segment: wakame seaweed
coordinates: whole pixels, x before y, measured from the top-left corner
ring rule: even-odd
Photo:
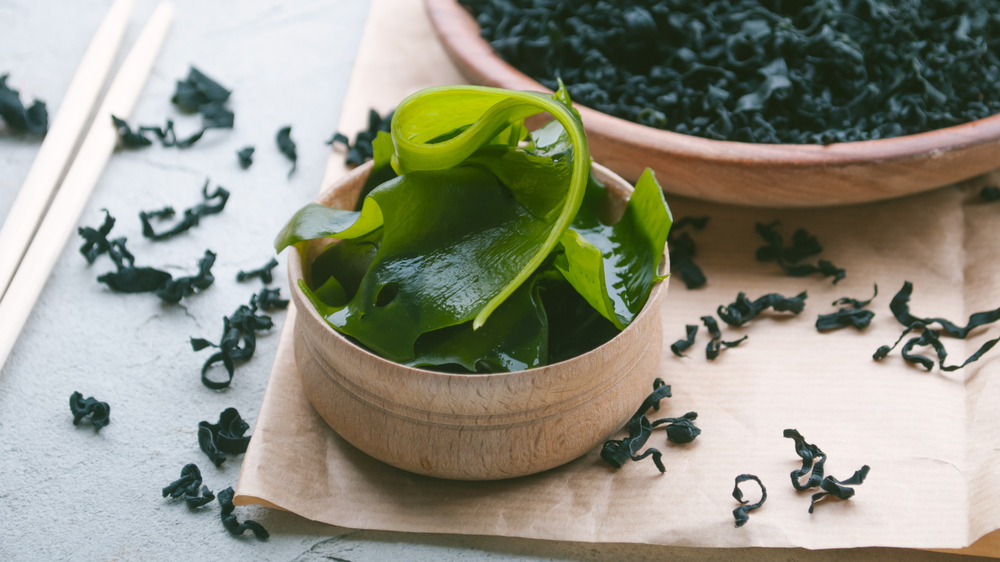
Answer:
[[[768,309],[778,312],[790,312],[795,315],[802,312],[808,292],[804,291],[794,297],[785,297],[776,293],[770,293],[753,300],[749,299],[744,292],[739,292],[735,301],[725,306],[720,305],[717,310],[718,317],[731,326],[741,326],[758,316],[762,312]]]
[[[741,527],[749,521],[749,517],[748,512],[759,508],[763,505],[767,498],[767,494],[766,489],[760,479],[756,475],[748,474],[741,474],[735,478],[735,483],[732,495],[741,505],[734,509],[733,512],[736,527]],[[745,498],[739,484],[751,480],[756,482],[760,488],[761,492],[761,496],[760,500],[751,504]]]
[[[686,332],[686,336],[684,339],[680,339],[671,344],[670,349],[677,357],[684,357],[683,351],[684,351],[691,347],[695,342],[696,336],[698,329],[698,325],[686,325],[685,328]]]
[[[168,280],[155,290],[155,294],[165,302],[175,304],[185,297],[206,289],[213,284],[215,279],[211,271],[217,256],[213,251],[206,250],[204,255],[198,262],[198,271],[195,275],[176,278]]]
[[[905,281],[903,286],[896,294],[890,302],[890,309],[897,321],[905,327],[909,327],[918,322],[925,325],[938,324],[944,332],[953,337],[962,339],[966,338],[971,330],[1000,320],[1000,308],[982,312],[973,313],[969,318],[965,326],[959,326],[947,319],[931,317],[923,318],[910,314],[909,303],[913,288],[913,284],[909,281]]]
[[[85,241],[79,250],[89,264],[93,264],[97,257],[109,251],[112,242],[107,238],[111,231],[116,221],[106,209],[102,209],[105,214],[104,220],[101,226],[97,228],[86,226],[78,228],[78,233]],[[120,239],[119,243],[124,244],[124,239]]]
[[[164,220],[172,218],[175,214],[174,208],[168,206],[158,210],[140,212],[139,217],[142,224],[142,233],[144,237],[156,241],[166,240],[186,231],[199,224],[202,217],[219,213],[224,209],[230,195],[229,191],[218,185],[212,193],[207,192],[210,182],[207,178],[202,188],[203,201],[185,210],[181,219],[171,227],[160,232],[155,231],[151,219]]]
[[[839,480],[831,476],[827,476],[820,482],[819,487],[823,490],[812,495],[808,512],[813,513],[814,507],[817,501],[829,495],[839,499],[844,500],[851,498],[855,493],[853,486],[862,484],[866,478],[870,470],[869,465],[864,465],[849,478],[845,480]]]
[[[705,315],[700,318],[708,331],[711,338],[709,342],[706,346],[706,358],[709,360],[715,360],[719,355],[722,349],[735,347],[747,339],[747,334],[738,340],[728,341],[722,341],[722,335],[718,324],[714,317]]]
[[[172,482],[162,489],[162,497],[168,497],[184,500],[189,508],[194,509],[204,506],[213,501],[216,497],[208,487],[203,485],[202,475],[197,465],[191,463],[186,465],[181,469],[180,478]]]
[[[790,477],[794,488],[799,491],[805,491],[819,486],[823,490],[812,495],[808,512],[813,513],[814,506],[817,501],[828,495],[832,495],[840,499],[848,499],[856,493],[851,486],[862,484],[870,469],[869,465],[865,465],[850,478],[842,481],[830,476],[824,476],[824,465],[827,459],[826,454],[815,445],[806,442],[803,436],[795,429],[785,429],[782,436],[794,440],[796,453],[802,460],[802,468],[791,472]],[[801,478],[808,474],[809,478],[803,483]]]
[[[640,454],[639,450],[645,445],[652,433],[653,426],[646,414],[651,408],[658,409],[660,400],[671,396],[671,385],[666,385],[662,379],[656,378],[653,384],[653,391],[643,402],[624,427],[628,432],[628,436],[619,440],[609,440],[604,443],[599,454],[603,460],[615,468],[620,468],[629,460],[638,461],[651,456],[655,465],[662,474],[666,471],[662,461],[662,453],[654,448],[649,448]]]
[[[231,534],[235,536],[243,535],[248,530],[252,531],[256,538],[263,540],[268,538],[269,534],[261,524],[252,520],[246,520],[241,524],[234,513],[235,507],[233,500],[235,493],[231,486],[219,492],[217,499],[221,507],[221,518],[224,528]]]
[[[236,280],[239,282],[243,282],[255,278],[259,278],[263,283],[268,284],[273,281],[273,269],[279,265],[276,259],[272,257],[269,262],[259,268],[253,270],[247,271],[242,270],[237,273]]]
[[[90,416],[90,422],[93,428],[98,431],[109,424],[110,420],[110,407],[108,403],[98,400],[93,397],[84,398],[80,392],[74,391],[71,395],[69,402],[70,409],[73,416],[73,424],[78,425],[85,417]]]
[[[588,146],[582,123],[562,89],[555,96],[472,86],[443,86],[420,91],[403,100],[394,112],[389,132],[374,138],[373,185],[366,185],[357,209],[349,212],[311,203],[298,211],[276,238],[276,251],[319,238],[338,239],[313,260],[311,278],[299,284],[312,304],[331,326],[387,359],[410,366],[473,373],[514,371],[541,366],[591,350],[631,324],[661,277],[658,270],[672,218],[652,171],[643,172],[619,219],[611,225],[602,220],[607,189],[592,176]],[[524,119],[545,112],[554,118],[537,131],[528,132]],[[567,338],[569,332],[587,337]]]
[[[276,135],[276,143],[279,151],[291,161],[292,166],[288,173],[288,178],[292,175],[296,169],[297,165],[297,157],[296,144],[291,138],[291,125],[280,128]]]
[[[258,293],[251,297],[251,307],[255,306],[262,310],[274,310],[287,308],[289,301],[280,297],[280,288],[271,289],[265,288]]]
[[[645,125],[712,139],[765,143],[819,144],[887,138],[933,130],[983,118],[1000,110],[1000,0],[954,3],[923,2],[777,2],[766,0],[634,0],[622,5],[601,0],[460,0],[474,15],[483,35],[500,57],[554,91],[562,79],[575,101],[594,109]]]
[[[125,293],[133,293],[154,292],[166,283],[172,279],[172,274],[152,267],[138,267],[134,266],[135,258],[125,247],[126,238],[112,240],[109,246],[108,254],[116,267],[116,271],[103,274],[96,279],[115,291]]]
[[[872,297],[863,301],[847,297],[843,297],[834,301],[832,306],[842,306],[835,313],[822,314],[818,316],[815,324],[818,331],[824,332],[851,326],[859,330],[867,328],[874,316],[874,312],[866,309],[878,293],[877,283],[874,287],[874,293]]]
[[[707,280],[703,271],[693,260],[696,252],[696,248],[693,240],[688,232],[679,232],[680,229],[690,226],[696,230],[702,230],[708,222],[708,217],[693,217],[685,216],[675,221],[669,234],[667,242],[672,273],[678,274],[688,290],[705,286]]]
[[[196,352],[209,347],[219,349],[205,361],[201,370],[201,380],[204,386],[214,390],[220,390],[226,388],[231,384],[237,362],[245,362],[253,356],[256,346],[256,332],[273,328],[273,321],[269,316],[256,313],[261,303],[257,295],[252,295],[249,305],[240,305],[233,314],[223,318],[223,330],[218,344],[202,338],[190,338],[192,349]],[[211,367],[217,363],[222,363],[227,375],[226,380],[214,380],[208,376]]]
[[[48,114],[46,105],[43,101],[36,99],[26,108],[21,100],[19,92],[6,85],[9,74],[1,74],[0,79],[0,116],[11,130],[21,133],[29,133],[35,135],[45,135],[48,128]]]
[[[244,435],[249,429],[249,425],[240,415],[236,408],[227,408],[220,415],[217,424],[202,420],[198,425],[198,442],[201,449],[218,468],[227,459],[226,455],[245,454],[251,435]]]
[[[776,230],[781,221],[774,221],[770,223],[756,223],[755,230],[765,241],[765,245],[757,249],[756,259],[761,262],[776,261],[789,277],[803,277],[817,273],[833,278],[833,283],[836,284],[846,276],[845,270],[837,267],[829,261],[820,259],[816,264],[798,263],[803,259],[813,256],[822,252],[822,247],[817,238],[801,228],[794,231],[791,245],[786,247],[782,235]]]
[[[249,168],[253,163],[253,154],[256,149],[252,146],[248,146],[236,152],[237,156],[240,167],[245,170]]]
[[[370,108],[366,130],[358,132],[352,144],[348,136],[336,131],[327,144],[332,145],[339,143],[344,145],[347,150],[345,162],[349,166],[357,166],[373,158],[374,154],[373,142],[379,132],[389,133],[393,111],[389,111],[383,118],[376,110]]]
[[[996,186],[984,186],[979,193],[980,198],[988,202],[993,202],[1000,201],[1000,187]]]

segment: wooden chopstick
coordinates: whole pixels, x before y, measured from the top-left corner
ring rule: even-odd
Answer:
[[[111,119],[112,114],[125,119],[129,116],[144,86],[170,26],[173,15],[173,5],[163,1],[156,9],[117,73],[78,152],[22,260],[0,303],[0,369],[4,365],[53,267],[72,232],[87,201],[116,145],[117,134]]]
[[[0,231],[0,298],[4,294],[42,218],[60,177],[69,163],[72,153],[103,88],[120,46],[132,8],[133,0],[116,0],[104,18],[83,57],[77,69],[34,161]]]

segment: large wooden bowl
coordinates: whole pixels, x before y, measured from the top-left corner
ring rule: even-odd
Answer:
[[[630,326],[612,340],[589,353],[553,365],[512,373],[481,375],[455,375],[407,367],[382,358],[358,346],[330,327],[311,305],[297,283],[310,278],[309,265],[328,241],[314,241],[303,253],[289,252],[289,282],[297,311],[294,335],[294,356],[308,396],[315,409],[338,434],[360,450],[391,465],[420,474],[451,479],[480,480],[510,478],[546,470],[571,461],[598,446],[625,423],[652,388],[662,349],[660,304],[667,289],[667,281],[656,284],[646,305]],[[318,197],[318,203],[351,209],[371,169],[370,162],[351,173]],[[620,209],[631,187],[603,167],[594,165],[595,175],[615,194]],[[663,270],[669,268],[664,255]]]
[[[577,105],[587,131],[593,158],[633,182],[646,167],[651,167],[666,192],[715,202],[768,207],[815,207],[870,202],[919,193],[982,174],[1000,166],[1000,115],[935,131],[889,139],[832,144],[828,146],[760,144],[711,140],[647,127]],[[499,58],[479,33],[477,21],[455,0],[425,0],[431,23],[457,68],[473,83],[511,89],[543,91],[549,90]]]

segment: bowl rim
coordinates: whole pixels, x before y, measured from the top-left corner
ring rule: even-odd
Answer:
[[[760,164],[793,168],[847,166],[875,161],[903,161],[996,141],[1000,136],[1000,112],[984,118],[934,130],[881,139],[821,144],[785,144],[716,140],[650,127],[607,114],[574,102],[589,131],[605,136],[625,145],[639,144],[632,139],[643,138],[645,146],[686,158],[700,158],[723,164]],[[468,33],[470,23],[479,29],[475,19],[455,0],[425,0],[428,15],[436,34],[450,57],[466,75],[474,75],[480,82],[503,88],[548,92],[552,91],[503,60],[478,33]],[[941,138],[949,138],[953,141],[942,147]]]
[[[330,325],[313,306],[296,307],[297,314],[308,314],[313,322],[317,322],[330,334],[342,343],[349,345],[360,351],[368,360],[372,360],[382,365],[411,370],[419,373],[423,376],[440,376],[458,379],[482,379],[486,377],[541,376],[554,368],[563,369],[574,362],[583,361],[599,353],[608,345],[619,340],[643,318],[649,314],[653,307],[648,305],[661,306],[663,294],[667,289],[670,277],[669,270],[669,252],[665,249],[657,271],[665,277],[655,282],[642,308],[630,324],[611,339],[597,347],[584,353],[559,362],[532,368],[516,371],[493,373],[450,373],[406,365],[384,358],[365,347],[356,343]],[[289,286],[295,298],[306,304],[310,303],[298,283],[304,281],[303,258],[307,250],[293,246],[287,260],[287,271]],[[353,169],[326,188],[313,201],[327,206],[325,202],[344,185],[355,180],[360,176],[366,178],[373,168],[373,162],[369,161]],[[633,188],[629,182],[614,172],[596,162],[592,162],[592,169],[613,180],[617,185],[613,187],[601,180],[609,190],[616,192],[623,191],[630,196]]]

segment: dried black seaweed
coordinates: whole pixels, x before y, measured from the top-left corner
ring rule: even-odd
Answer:
[[[273,270],[278,264],[277,260],[272,257],[269,262],[260,268],[248,271],[244,271],[242,270],[237,273],[236,280],[239,282],[243,282],[255,278],[259,278],[263,283],[267,284],[273,282]]]
[[[212,285],[215,279],[211,272],[211,268],[214,264],[217,255],[210,250],[206,250],[204,256],[198,261],[198,274],[168,280],[156,290],[156,295],[166,302],[176,304],[184,297],[192,295],[196,291],[201,291]]]
[[[736,300],[732,303],[724,306],[720,305],[717,310],[719,317],[730,326],[741,326],[753,319],[765,310],[770,309],[776,312],[790,312],[796,315],[803,311],[808,292],[804,291],[794,297],[785,297],[776,293],[766,294],[754,300],[750,300],[743,292],[738,293]]]
[[[768,143],[818,144],[886,138],[932,130],[990,116],[1000,108],[1000,0],[954,3],[914,2],[767,2],[760,0],[637,0],[623,4],[601,0],[460,0],[473,11],[482,34],[501,57],[554,91],[562,78],[575,102],[640,124],[713,139]]]
[[[74,391],[69,400],[69,404],[73,417],[73,424],[76,425],[87,416],[91,416],[90,421],[92,426],[98,431],[109,424],[110,420],[110,406],[105,402],[99,401],[92,397],[84,399],[81,393]]]
[[[249,529],[259,539],[263,540],[268,538],[269,534],[262,525],[252,520],[245,520],[242,524],[237,520],[236,515],[232,512],[236,509],[233,500],[235,494],[233,489],[230,487],[219,492],[218,497],[218,501],[221,507],[221,518],[223,525],[230,534],[237,536],[243,535]]]
[[[167,147],[188,148],[200,139],[209,128],[205,127],[184,138],[178,138],[174,126],[174,120],[168,119],[163,127],[146,125],[138,127],[138,134],[152,133],[160,142],[163,147]]]
[[[183,111],[190,113],[198,112],[202,117],[202,134],[206,129],[219,128],[232,128],[234,124],[234,113],[223,105],[229,98],[232,92],[192,66],[186,79],[176,81],[176,91],[170,100]]]
[[[733,514],[735,519],[735,526],[740,527],[749,521],[749,517],[748,512],[760,508],[767,499],[767,494],[766,489],[757,475],[745,474],[741,474],[735,478],[735,483],[732,495],[741,505],[733,510]],[[749,480],[753,480],[758,484],[761,490],[761,497],[759,501],[749,505],[748,500],[744,500],[743,492],[740,488],[740,484]]]
[[[114,291],[126,293],[134,293],[153,292],[172,279],[172,275],[164,271],[149,267],[135,267],[134,263],[135,259],[125,246],[126,238],[120,238],[111,241],[108,250],[108,254],[116,266],[116,271],[103,274],[97,280],[105,284]]]
[[[796,429],[784,429],[783,436],[794,440],[796,453],[802,460],[802,468],[791,472],[790,475],[793,487],[800,492],[818,486],[824,477],[824,466],[827,456],[816,445],[807,443],[802,435]],[[801,478],[809,473],[809,478],[802,484]]]
[[[276,141],[279,151],[289,159],[292,163],[292,167],[288,173],[289,178],[293,174],[297,166],[297,158],[296,145],[290,136],[291,130],[291,126],[285,126],[279,130],[276,136]]]
[[[694,421],[699,415],[695,412],[688,412],[681,417],[675,418],[664,418],[655,420],[651,423],[652,429],[666,424],[666,431],[668,440],[674,443],[683,444],[690,443],[701,433],[701,429],[694,425]]]
[[[289,300],[280,298],[280,288],[269,289],[264,287],[259,293],[251,297],[251,306],[255,305],[262,310],[271,310],[288,308]]]
[[[373,142],[379,132],[389,132],[394,111],[390,111],[383,118],[375,109],[370,109],[368,120],[367,129],[362,131],[358,132],[352,145],[347,136],[337,131],[326,144],[332,145],[339,143],[343,144],[347,150],[345,162],[348,166],[357,166],[373,158],[374,153]]]
[[[830,476],[824,478],[819,485],[823,491],[812,495],[808,512],[812,514],[816,502],[826,496],[831,495],[839,499],[844,500],[851,498],[855,494],[855,490],[851,486],[861,485],[871,469],[868,465],[864,465],[849,478],[842,481]]]
[[[245,170],[249,168],[253,163],[253,155],[255,148],[252,146],[247,146],[237,152],[237,155],[240,167]]]
[[[133,131],[126,121],[113,115],[111,117],[117,133],[118,144],[125,148],[139,148],[151,145],[152,141],[143,134],[141,127]]]
[[[988,202],[993,202],[1000,201],[1000,187],[994,186],[986,186],[981,189],[979,194],[982,199]]]
[[[909,308],[909,302],[913,288],[912,282],[905,281],[903,286],[890,302],[890,309],[897,321],[905,327],[909,327],[916,323],[920,323],[924,325],[938,324],[944,332],[953,337],[963,339],[975,328],[1000,320],[1000,308],[989,311],[973,313],[963,328],[943,318],[921,318],[911,314]]]
[[[765,241],[765,245],[759,248],[756,253],[756,259],[761,262],[776,261],[789,277],[803,277],[818,273],[828,277],[833,277],[833,284],[837,283],[846,276],[845,270],[837,267],[827,260],[819,260],[815,265],[799,263],[803,259],[822,253],[822,247],[815,236],[800,228],[794,231],[791,246],[785,247],[782,235],[776,230],[781,221],[774,221],[768,224],[756,223],[755,230]]]
[[[198,425],[198,439],[200,448],[218,468],[226,459],[226,454],[233,455],[245,453],[251,437],[245,434],[249,427],[235,408],[227,408],[220,414],[218,423],[214,424],[207,421],[201,421]]]
[[[706,358],[709,360],[715,360],[718,356],[723,348],[729,348],[737,346],[749,337],[745,335],[738,340],[730,341],[721,341],[722,335],[717,322],[713,316],[702,316],[701,319],[709,333],[711,338],[706,347]]]
[[[683,351],[685,351],[693,345],[695,341],[698,329],[698,325],[685,325],[686,333],[686,338],[675,341],[670,347],[671,351],[678,357],[684,357]]]
[[[816,325],[818,331],[823,332],[851,326],[859,330],[867,328],[874,316],[874,312],[865,309],[877,295],[879,288],[875,284],[873,297],[864,301],[846,297],[835,300],[832,306],[842,306],[836,312],[817,316]]]
[[[643,402],[626,424],[625,428],[628,432],[628,436],[620,440],[608,440],[603,444],[600,455],[603,460],[615,468],[620,468],[629,460],[638,461],[650,456],[660,473],[666,472],[662,461],[662,453],[654,448],[648,448],[639,455],[639,451],[645,444],[652,432],[653,426],[646,414],[650,408],[658,409],[660,400],[671,396],[671,388],[661,379],[657,378],[653,385],[654,390]]]
[[[901,355],[907,363],[920,365],[929,371],[933,368],[934,362],[931,358],[913,352],[914,347],[931,346],[938,355],[939,366],[941,370],[948,372],[963,368],[969,364],[978,360],[983,355],[995,346],[1000,341],[1000,337],[987,341],[975,352],[960,365],[944,365],[948,353],[940,339],[940,332],[929,328],[926,324],[918,321],[906,328],[894,344],[880,346],[873,355],[873,359],[880,360],[886,357],[907,335],[916,330],[922,330],[921,335],[913,337],[906,342],[901,349]]]
[[[221,186],[217,186],[211,194],[208,192],[209,180],[206,180],[202,190],[203,202],[185,210],[182,219],[172,227],[164,231],[157,233],[152,226],[151,219],[165,219],[173,216],[173,209],[169,207],[155,211],[145,212],[140,212],[139,217],[142,223],[143,228],[142,232],[144,237],[156,241],[168,239],[189,229],[199,224],[201,217],[219,213],[223,210],[231,194]]]
[[[206,505],[215,499],[214,493],[206,486],[202,486],[202,476],[199,469],[194,463],[185,465],[181,470],[180,477],[162,489],[162,497],[170,497],[176,499],[183,499],[190,509],[194,509]]]
[[[690,226],[696,230],[702,230],[707,223],[709,217],[694,217],[686,216],[674,222],[668,236],[669,257],[672,271],[678,274],[688,289],[694,289],[705,285],[707,281],[703,271],[693,260],[696,252],[696,248],[693,240],[688,232],[678,232],[682,228]]]
[[[21,103],[19,92],[10,88],[6,83],[9,75],[4,73],[0,78],[0,116],[10,129],[17,132],[28,133],[35,135],[43,135],[47,132],[48,124],[48,116],[46,105],[43,101],[36,99],[30,106],[26,107]]]
[[[102,209],[105,214],[105,218],[101,226],[96,229],[92,227],[86,226],[78,228],[78,233],[85,241],[79,250],[89,264],[93,264],[97,257],[107,252],[111,246],[111,242],[107,238],[111,231],[115,223],[116,219],[112,217],[107,209]],[[124,244],[123,238],[119,243]]]
[[[255,294],[251,299],[249,305],[241,305],[232,315],[223,318],[223,331],[218,344],[202,338],[191,338],[191,344],[194,351],[199,351],[208,347],[217,348],[219,351],[209,357],[203,365],[201,372],[202,383],[208,388],[218,390],[228,387],[233,379],[236,363],[248,361],[254,355],[256,344],[256,332],[269,329],[274,325],[270,316],[257,314],[258,299]],[[228,378],[222,381],[211,380],[208,376],[209,371],[215,363],[222,363]]]

